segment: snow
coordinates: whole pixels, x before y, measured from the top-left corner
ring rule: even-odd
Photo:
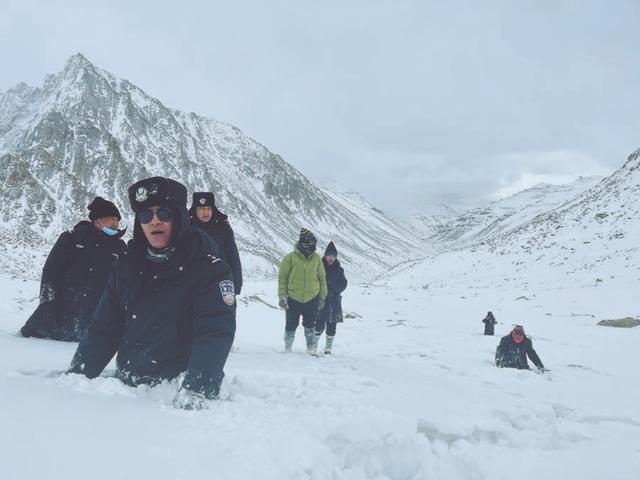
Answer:
[[[595,326],[598,319],[635,311],[630,290],[570,287],[536,292],[532,301],[516,300],[521,292],[517,287],[486,288],[481,296],[473,285],[460,284],[444,292],[406,289],[401,272],[388,281],[379,280],[376,285],[350,285],[344,296],[345,313],[354,314],[338,327],[333,356],[310,357],[305,354],[300,327],[292,354],[282,353],[283,313],[276,308],[275,283],[248,282],[239,301],[237,351],[229,356],[221,399],[202,412],[176,410],[172,405],[177,385],[170,382],[154,388],[129,388],[112,378],[113,364],[99,380],[64,374],[76,344],[19,338],[13,335],[34,308],[38,283],[1,276],[0,375],[0,461],[5,479],[50,478],[106,478],[345,479],[504,479],[514,478],[637,479],[640,466],[640,385],[635,358],[640,329],[619,329]],[[500,336],[508,332],[512,323],[523,323],[549,372],[519,371],[495,368],[491,360]],[[490,308],[498,320],[495,337],[483,337],[481,320]]]

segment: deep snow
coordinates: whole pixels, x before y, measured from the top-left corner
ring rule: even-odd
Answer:
[[[237,352],[229,355],[222,400],[210,403],[210,410],[191,412],[173,409],[174,383],[152,388],[128,388],[109,376],[91,381],[79,376],[64,375],[76,345],[13,336],[35,306],[37,282],[0,277],[0,306],[3,316],[0,331],[0,471],[2,479],[58,478],[63,479],[188,479],[193,478],[260,479],[621,479],[638,480],[640,469],[640,386],[636,355],[640,329],[618,329],[594,326],[598,319],[635,312],[635,302],[628,287],[604,286],[540,291],[530,300],[518,299],[522,291],[505,287],[483,289],[459,284],[441,292],[422,289],[408,290],[400,281],[372,286],[350,285],[344,297],[345,311],[354,315],[339,326],[333,356],[309,357],[304,352],[301,327],[292,354],[282,353],[283,313],[275,307],[275,283],[248,283],[243,290],[238,312]],[[507,333],[513,323],[523,323],[549,372],[543,374],[494,368],[492,361],[499,335]],[[499,321],[494,338],[481,335],[483,315],[491,308]]]

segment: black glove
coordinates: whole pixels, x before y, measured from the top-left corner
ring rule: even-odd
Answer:
[[[320,298],[318,304],[318,310],[322,310],[325,306],[326,300],[325,298]]]
[[[281,309],[287,310],[289,309],[288,302],[288,298],[286,297],[280,297],[279,301],[279,305]]]

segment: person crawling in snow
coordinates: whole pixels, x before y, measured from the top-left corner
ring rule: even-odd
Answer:
[[[504,368],[529,369],[527,357],[531,360],[538,369],[544,371],[544,366],[532,345],[532,341],[525,335],[524,328],[517,324],[510,333],[502,338],[497,348],[495,356],[496,366]]]
[[[134,231],[126,260],[116,264],[87,333],[80,343],[68,371],[92,378],[98,377],[116,353],[116,377],[127,385],[136,386],[143,384],[153,385],[181,376],[181,382],[173,405],[187,409],[207,408],[207,399],[218,398],[224,367],[234,338],[236,303],[231,268],[213,254],[217,247],[203,231],[191,228],[186,207],[187,190],[180,182],[161,177],[154,177],[137,182],[129,188],[129,200],[135,215]]]
[[[88,205],[89,221],[81,221],[70,231],[63,232],[54,245],[47,258],[42,272],[39,301],[39,305],[18,333],[22,336],[67,341],[78,341],[85,335],[111,272],[114,261],[126,255],[126,245],[121,238],[126,231],[118,229],[121,216],[115,204],[98,196]]]

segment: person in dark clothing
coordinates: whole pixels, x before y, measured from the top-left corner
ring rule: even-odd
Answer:
[[[128,192],[132,210],[136,213],[133,236],[126,259],[117,263],[99,304],[87,334],[80,343],[71,363],[69,372],[83,374],[90,378],[98,377],[116,352],[116,377],[128,385],[156,384],[185,374],[174,402],[175,406],[190,409],[207,407],[205,400],[217,398],[223,377],[223,370],[235,333],[235,294],[231,271],[228,265],[211,253],[215,248],[211,239],[200,230],[191,228],[186,208],[187,190],[180,182],[161,177],[153,177],[138,182],[130,187]]]
[[[544,370],[544,366],[539,357],[533,348],[532,342],[525,334],[522,326],[516,325],[510,334],[503,337],[498,345],[495,356],[496,366],[506,368],[529,369],[527,356],[539,370]]]
[[[323,309],[319,311],[315,325],[316,336],[314,350],[316,349],[320,338],[326,326],[326,338],[324,352],[326,354],[331,354],[333,341],[336,333],[337,324],[343,321],[341,294],[347,287],[347,280],[345,276],[344,270],[337,258],[338,253],[334,243],[330,242],[326,249],[322,260],[326,275],[327,287],[328,293],[325,305]]]
[[[206,232],[216,243],[219,249],[219,257],[229,265],[233,273],[236,295],[240,295],[243,283],[242,268],[238,250],[236,245],[234,233],[229,223],[227,215],[223,214],[215,205],[215,195],[211,192],[194,192],[192,199],[192,205],[189,211],[192,226],[199,228]]]
[[[490,310],[482,321],[485,324],[484,329],[484,335],[488,335],[493,336],[495,332],[494,331],[494,327],[497,323],[497,322],[494,316]]]
[[[49,254],[44,266],[41,279],[39,305],[18,333],[24,337],[32,337],[66,341],[79,341],[85,334],[104,289],[114,261],[126,254],[126,244],[121,239],[125,232],[117,229],[121,216],[115,204],[97,196],[88,207],[90,221],[81,221],[71,230],[61,234]]]

